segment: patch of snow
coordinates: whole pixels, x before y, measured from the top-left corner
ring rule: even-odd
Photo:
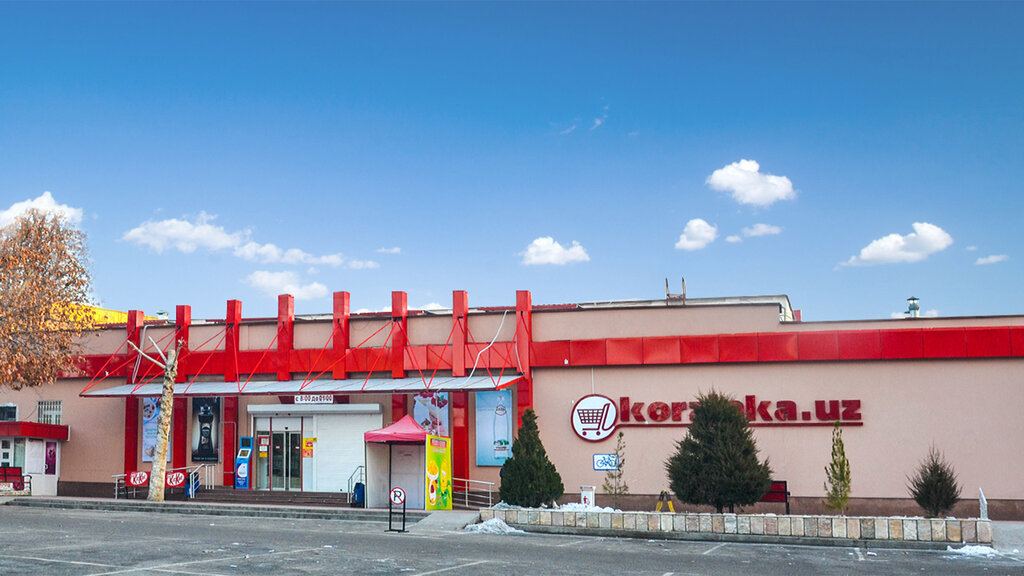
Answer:
[[[514,505],[509,504],[503,501],[501,501],[493,506],[493,509],[498,510],[517,510],[522,509],[522,507]]]
[[[621,512],[621,510],[617,510],[609,507],[600,507],[592,505],[587,505],[580,503],[568,503],[555,508],[555,510],[573,512]]]
[[[465,530],[469,532],[484,534],[501,535],[519,533],[525,533],[524,531],[513,528],[500,519],[493,518],[484,522],[477,524],[472,524],[465,527]]]
[[[976,545],[966,545],[961,548],[954,548],[951,546],[947,546],[947,552],[955,553],[967,557],[988,557],[999,556],[999,553],[994,549],[988,546]]]

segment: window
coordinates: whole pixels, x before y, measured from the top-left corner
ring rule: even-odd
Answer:
[[[0,421],[17,421],[17,406],[13,404],[5,404],[0,406]]]
[[[37,420],[39,423],[61,425],[61,416],[62,402],[59,400],[52,400],[48,401],[39,401],[37,411]]]

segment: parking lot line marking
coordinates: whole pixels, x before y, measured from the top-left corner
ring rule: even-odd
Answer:
[[[862,561],[866,560],[864,556],[859,548],[860,547],[856,547],[855,546],[854,551],[858,560],[858,561]]]
[[[286,551],[277,551],[264,554],[255,554],[253,553],[191,561],[152,566],[146,566],[131,568],[123,568],[118,570],[90,575],[93,576],[109,576],[117,574],[128,574],[134,572],[161,571],[174,572],[176,567],[183,567],[200,564],[207,564],[215,562],[226,562],[249,559],[261,558],[271,556],[306,553],[323,549],[318,547],[316,548],[309,548]],[[185,570],[177,570],[181,573],[185,573]],[[115,567],[109,565],[105,567]]]
[[[592,539],[583,539],[581,540],[576,540],[559,544],[554,547],[563,547],[586,543],[592,541]]]
[[[107,568],[116,568],[116,565],[80,561],[62,560],[49,558],[26,556],[0,554],[0,558],[8,558],[20,560],[28,560],[52,563],[70,564],[74,565],[93,566]]]
[[[707,555],[723,547],[727,544],[723,542],[709,549],[702,553],[702,555]]]
[[[464,568],[489,562],[488,560],[483,560],[456,566],[445,568],[440,569],[428,572],[424,572],[418,573],[412,576],[427,576],[453,570],[458,570]]]

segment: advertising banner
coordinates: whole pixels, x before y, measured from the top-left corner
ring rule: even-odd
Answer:
[[[478,466],[502,466],[511,455],[512,437],[512,425],[513,411],[511,390],[475,392],[476,410],[476,460]]]
[[[452,463],[451,454],[451,438],[428,435],[426,439],[426,468],[425,475],[427,500],[425,510],[452,510],[451,474]]]
[[[192,462],[219,462],[220,402],[220,398],[192,398]]]
[[[142,462],[152,462],[156,451],[157,437],[158,433],[159,407],[159,398],[142,398]],[[171,445],[172,439],[169,433],[168,440],[168,447],[166,457],[166,461],[170,462],[172,453]]]
[[[447,392],[424,391],[414,396],[413,418],[430,434],[441,436],[449,436],[449,397]]]

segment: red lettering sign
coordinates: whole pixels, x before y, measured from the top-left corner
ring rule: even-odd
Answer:
[[[148,485],[149,477],[149,473],[145,471],[134,471],[136,472],[131,472],[126,475],[126,485],[134,487],[140,487]]]
[[[185,485],[186,476],[183,472],[177,471],[166,473],[165,480],[165,486],[171,488],[181,487]]]
[[[592,395],[581,398],[577,403],[572,416],[574,429],[581,439],[592,441],[601,441],[611,436],[616,427],[689,427],[694,417],[693,409],[699,406],[699,402],[633,401],[629,396],[620,396],[617,408],[611,400],[599,395]],[[860,399],[826,400],[814,400],[812,409],[801,410],[794,400],[765,400],[753,395],[745,395],[742,400],[733,401],[737,409],[743,413],[752,427],[783,426],[832,426],[836,421],[845,426],[862,426],[863,422],[861,411],[862,403]],[[688,409],[689,417],[684,419],[684,414]]]

